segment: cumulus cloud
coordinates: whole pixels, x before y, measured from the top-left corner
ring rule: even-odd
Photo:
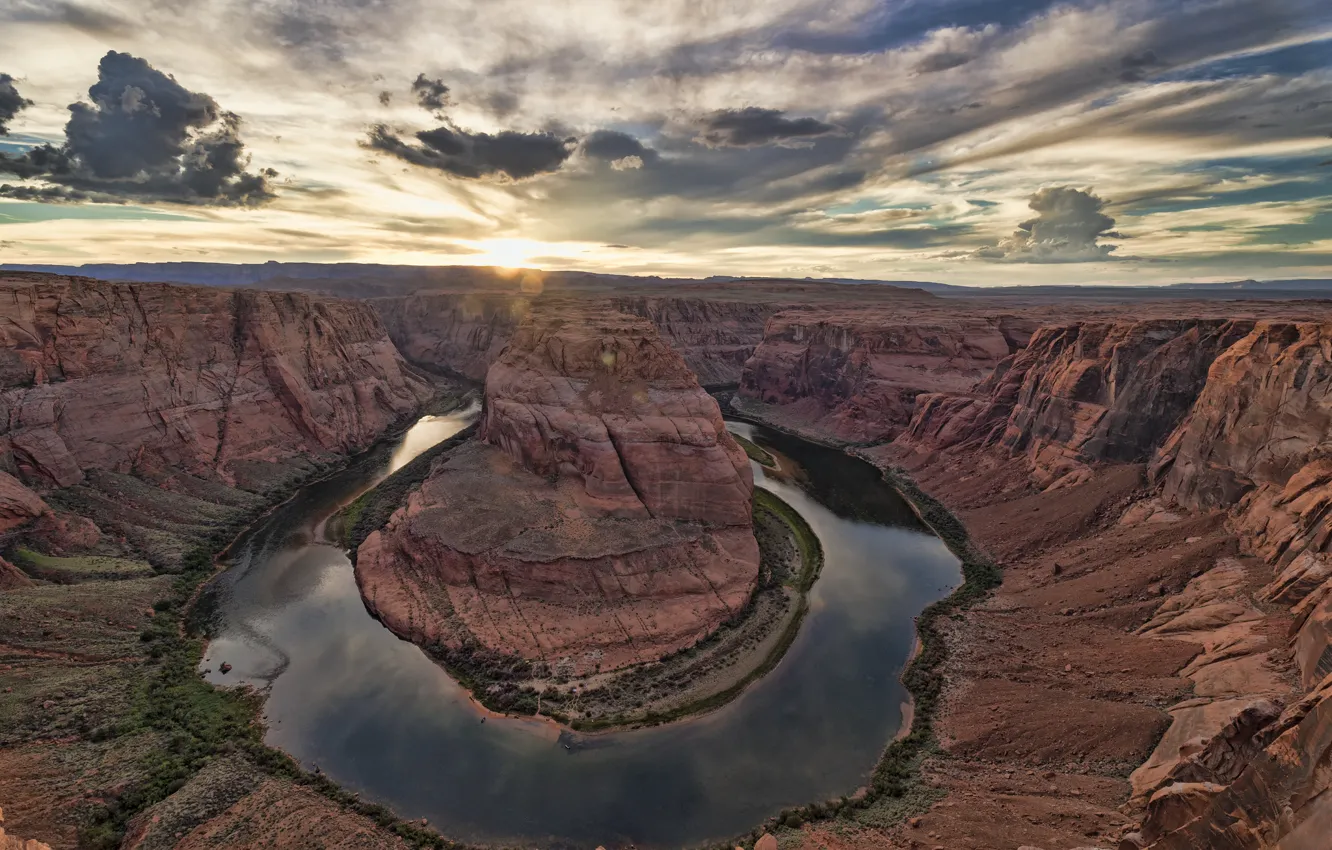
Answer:
[[[412,92],[420,106],[432,112],[440,112],[450,105],[449,87],[443,83],[442,79],[429,79],[421,72],[411,85]]]
[[[33,103],[21,96],[14,84],[13,78],[9,74],[0,73],[0,135],[6,135],[8,131],[8,123],[15,118],[19,111]]]
[[[0,136],[8,134],[8,123],[14,119],[20,111],[28,106],[33,102],[21,96],[15,85],[12,76],[0,72]]]
[[[419,145],[405,141],[384,124],[371,128],[367,143],[370,148],[379,150],[416,165],[440,170],[458,177],[472,179],[503,175],[515,181],[558,170],[572,153],[574,142],[547,132],[529,133],[506,131],[494,134],[468,132],[450,124],[415,133]]]
[[[756,147],[774,143],[785,144],[836,133],[836,127],[810,117],[786,118],[784,111],[750,106],[740,109],[726,109],[713,112],[703,120],[698,140],[711,147]]]
[[[0,136],[7,135],[8,131],[8,123],[14,119],[20,111],[33,103],[21,95],[15,86],[13,78],[9,74],[0,73]]]
[[[436,169],[460,178],[477,179],[502,175],[515,181],[558,170],[573,153],[577,139],[561,137],[549,131],[537,132],[502,131],[497,133],[471,132],[460,127],[445,115],[446,108],[452,105],[449,87],[440,79],[429,79],[422,72],[411,85],[418,104],[444,123],[440,126],[414,133],[419,145],[405,140],[394,130],[383,124],[372,126],[364,145],[419,166]]]
[[[240,117],[221,109],[209,95],[189,91],[142,59],[113,51],[100,60],[98,81],[88,90],[91,103],[72,103],[63,146],[43,145],[17,156],[0,156],[0,171],[24,179],[39,179],[56,186],[47,195],[52,199],[115,198],[217,205],[254,205],[273,198],[268,182],[276,173],[270,170],[249,172],[249,158],[240,137]],[[20,190],[11,187],[10,196],[18,196]]]
[[[1116,246],[1099,243],[1102,238],[1124,238],[1113,230],[1115,220],[1102,212],[1106,202],[1091,192],[1069,187],[1050,187],[1041,189],[1029,198],[1029,207],[1038,214],[1033,218],[1020,223],[1012,236],[1001,240],[995,245],[978,250],[974,256],[983,259],[1013,262],[1054,263],[1101,261],[1109,259]]]
[[[595,131],[584,139],[581,146],[583,153],[594,160],[610,163],[612,167],[618,170],[629,168],[641,168],[646,163],[654,162],[658,156],[657,152],[646,146],[636,137],[622,132],[604,129]]]

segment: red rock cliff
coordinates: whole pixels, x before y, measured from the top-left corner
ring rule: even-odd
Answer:
[[[1039,486],[1068,485],[1087,478],[1087,464],[1103,461],[1145,461],[1188,413],[1203,388],[1212,360],[1250,329],[1253,323],[1221,320],[1153,320],[1135,322],[1085,322],[1039,329],[1026,348],[1005,360],[970,395],[936,394],[922,396],[901,443],[935,449],[999,444],[1014,453],[1026,453],[1032,461],[1034,483]]]
[[[482,381],[532,305],[575,299],[591,305],[601,303],[621,312],[645,318],[655,326],[662,338],[679,352],[704,385],[736,384],[744,364],[761,340],[765,321],[783,306],[760,299],[749,301],[733,298],[711,299],[703,297],[619,296],[600,298],[590,295],[544,296],[535,300],[517,293],[493,292],[460,293],[424,292],[407,296],[374,299],[374,303],[396,345],[410,361],[431,369]]]
[[[523,295],[505,292],[423,292],[407,296],[378,298],[370,302],[377,311],[394,343],[409,361],[439,372],[457,374],[475,381],[484,380],[487,370],[507,344],[511,335],[528,311],[531,299]]]
[[[610,305],[622,312],[643,317],[652,323],[664,339],[679,353],[703,385],[733,385],[740,382],[744,366],[762,340],[766,321],[785,306],[781,304],[762,300],[709,299],[704,297],[644,297],[612,297]]]
[[[217,475],[230,484],[246,463],[279,460],[301,454],[347,453],[367,446],[393,425],[414,413],[431,392],[428,384],[402,361],[373,310],[364,304],[311,295],[148,284],[119,284],[82,279],[37,275],[6,277],[0,284],[4,319],[0,326],[0,463],[33,488],[62,487],[79,483],[88,469],[127,471],[148,460],[191,473]]]
[[[584,310],[567,319],[565,311],[536,315],[520,326],[509,347],[489,371],[486,384],[486,408],[482,438],[505,449],[515,460],[539,475],[575,474],[583,480],[588,501],[614,515],[705,520],[722,526],[749,522],[752,475],[747,457],[725,429],[717,403],[703,391],[679,354],[666,344],[647,321],[607,310]]]
[[[875,442],[895,437],[909,422],[918,394],[937,392],[966,392],[1027,339],[1035,325],[1025,320],[972,317],[950,320],[936,313],[924,318],[903,310],[879,308],[816,310],[780,312],[768,321],[762,342],[745,366],[740,388],[741,398],[776,407],[775,419],[851,442]]]
[[[1328,447],[1332,430],[1332,323],[1262,323],[1215,361],[1192,414],[1159,453],[1152,470],[1166,500],[1194,509],[1227,508],[1246,548],[1279,568],[1277,579],[1263,592],[1268,601],[1294,606],[1293,649],[1306,686],[1315,686],[1332,672],[1332,468]]]
[[[454,646],[474,639],[493,650],[566,665],[575,672],[611,669],[660,657],[695,642],[744,606],[758,578],[758,551],[751,524],[752,473],[743,452],[726,431],[716,402],[702,390],[682,360],[643,319],[604,310],[566,309],[529,315],[488,375],[482,439],[448,453],[384,528],[368,537],[358,551],[356,571],[367,604],[395,631],[419,642]]]

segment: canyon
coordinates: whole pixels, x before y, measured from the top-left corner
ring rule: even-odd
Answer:
[[[560,695],[690,651],[738,619],[764,580],[767,541],[747,458],[722,421],[730,413],[845,449],[941,502],[1004,575],[993,593],[944,621],[938,740],[902,810],[878,801],[843,821],[788,822],[781,842],[819,848],[1322,848],[1332,819],[1327,768],[1332,739],[1332,464],[1326,456],[1332,315],[1321,302],[945,299],[919,290],[787,282],[633,283],[547,278],[474,282],[355,302],[317,293],[126,283],[8,272],[0,280],[0,610],[0,799],[14,831],[60,848],[89,844],[88,817],[150,781],[143,768],[180,727],[126,724],[160,673],[184,606],[174,582],[272,502],[399,429],[444,396],[484,381],[484,412],[474,436],[423,456],[411,485],[356,545],[355,576],[370,612],[452,671],[495,683],[505,708],[529,714],[536,694]],[[279,835],[287,847],[352,839],[367,847],[409,846],[389,818],[286,768],[259,767],[248,749],[184,769],[112,833],[128,847],[203,846],[227,834],[246,847]]]
[[[744,609],[759,577],[759,552],[752,525],[752,476],[746,455],[725,429],[717,402],[703,391],[679,354],[663,342],[650,322],[611,309],[582,306],[530,311],[487,372],[484,414],[477,440],[443,455],[384,528],[370,533],[357,550],[356,573],[368,606],[392,631],[424,645],[456,650],[474,643],[490,652],[535,662],[563,677],[580,677],[656,660],[697,643]]]
[[[258,769],[215,770],[179,791],[201,766],[218,725],[248,717],[240,702],[221,700],[194,673],[191,648],[179,621],[193,583],[212,572],[212,557],[240,527],[303,482],[322,474],[416,418],[446,388],[402,360],[374,310],[365,304],[308,294],[106,282],[82,278],[16,273],[0,276],[0,571],[0,789],[9,830],[57,847],[116,846],[131,814],[142,816],[134,846],[164,846],[162,835],[143,839],[158,822],[181,824],[171,809],[213,779],[222,779],[206,796],[229,805],[260,791],[235,780]],[[324,809],[323,825],[356,819],[330,800],[309,794],[303,810]],[[257,813],[275,824],[290,798],[266,802]],[[116,809],[127,794],[142,801],[122,817]]]

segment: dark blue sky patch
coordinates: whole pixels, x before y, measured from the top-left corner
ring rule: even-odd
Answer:
[[[880,52],[916,42],[934,30],[950,27],[978,28],[991,24],[1007,27],[1017,26],[1057,5],[1090,6],[1091,2],[1058,3],[1047,0],[926,0],[887,0],[866,15],[858,26],[845,33],[832,34],[811,30],[795,30],[778,36],[775,40],[776,46],[816,53],[849,54]]]
[[[1288,180],[1253,188],[1228,191],[1182,191],[1178,199],[1157,198],[1140,202],[1131,202],[1117,207],[1117,214],[1136,217],[1160,213],[1181,212],[1198,209],[1207,209],[1265,203],[1290,203],[1332,196],[1332,174],[1301,180]]]
[[[1332,38],[1282,47],[1273,50],[1220,59],[1166,73],[1151,79],[1157,82],[1191,82],[1221,80],[1268,75],[1297,76],[1322,69],[1332,68]]]

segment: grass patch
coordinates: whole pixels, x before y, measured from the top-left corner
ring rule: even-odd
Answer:
[[[732,433],[731,435],[742,448],[750,459],[769,469],[777,469],[776,460],[770,453],[750,440],[738,434]]]
[[[151,733],[167,743],[144,756],[141,780],[109,802],[81,830],[79,844],[87,850],[111,850],[120,846],[132,819],[181,789],[207,765],[223,755],[242,753],[269,775],[306,785],[349,810],[362,814],[416,847],[455,850],[464,847],[418,825],[402,821],[381,805],[363,802],[324,777],[306,772],[288,755],[265,745],[259,720],[263,696],[249,690],[215,688],[199,676],[204,641],[186,632],[184,624],[191,603],[200,587],[215,574],[215,559],[255,516],[214,531],[185,555],[168,595],[154,604],[155,613],[139,637],[149,661],[134,687],[127,713],[93,732],[95,741]]]
[[[799,512],[779,497],[767,490],[756,487],[754,491],[754,500],[756,509],[767,511],[783,521],[792,530],[802,559],[802,571],[791,583],[801,593],[807,593],[817,578],[823,566],[824,555],[821,543],[813,530]]]
[[[38,578],[62,583],[100,579],[120,579],[147,577],[157,574],[148,562],[105,556],[59,557],[47,555],[21,547],[14,551],[13,560],[26,571]]]
[[[406,503],[408,495],[419,487],[428,475],[436,459],[474,436],[479,428],[478,421],[427,450],[346,507],[337,516],[341,542],[351,550],[354,563],[356,550],[369,535],[386,525],[393,512]]]

